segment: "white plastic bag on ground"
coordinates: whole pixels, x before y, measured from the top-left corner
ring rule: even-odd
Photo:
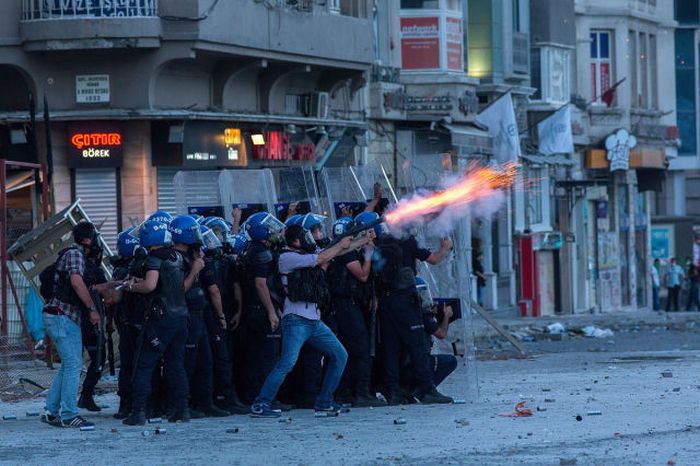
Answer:
[[[566,329],[561,323],[557,322],[547,326],[548,333],[555,334],[562,334],[566,333]]]
[[[614,332],[609,329],[603,329],[593,326],[587,326],[582,329],[585,336],[595,338],[608,338],[614,336]]]

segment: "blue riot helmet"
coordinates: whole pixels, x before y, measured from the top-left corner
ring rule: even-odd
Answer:
[[[274,216],[266,212],[259,212],[250,216],[246,221],[244,225],[244,230],[252,240],[260,241],[267,240],[274,243],[280,243],[283,238],[282,232],[286,226]]]
[[[286,219],[285,223],[284,221],[286,227],[288,227],[294,225],[300,225],[304,219],[304,215],[300,214],[295,214]]]
[[[214,232],[221,242],[225,242],[227,237],[230,232],[230,227],[226,223],[223,218],[219,217],[208,217],[201,223],[210,229]]]
[[[158,210],[154,212],[145,220],[152,220],[157,221],[161,223],[168,224],[169,224],[171,220],[172,222],[173,216],[167,212],[163,210]]]
[[[249,242],[248,236],[244,233],[238,233],[234,235],[229,235],[228,241],[231,246],[233,254],[241,254]]]
[[[173,242],[187,245],[200,246],[203,244],[202,236],[199,228],[200,226],[193,217],[186,215],[181,215],[173,219],[170,224],[170,231],[172,235]]]
[[[172,244],[172,237],[167,225],[168,224],[152,220],[148,220],[141,225],[138,229],[139,233],[139,240],[140,246],[147,248],[158,246],[168,246]]]
[[[323,238],[327,236],[324,230],[324,221],[328,218],[325,216],[313,213],[309,213],[304,215],[301,224],[304,229],[311,232],[316,240]]]
[[[202,238],[202,247],[205,253],[206,251],[213,252],[222,248],[222,244],[214,230],[204,225],[200,225],[200,231]]]
[[[428,285],[422,277],[416,275],[415,281],[418,294],[422,310],[425,313],[432,311],[433,301],[432,295]]]
[[[135,249],[139,246],[139,239],[135,237],[130,234],[136,227],[132,227],[128,229],[123,231],[118,235],[117,240],[117,251],[119,256],[123,258],[129,258],[133,257]]]
[[[348,217],[340,217],[333,225],[332,234],[334,238],[338,238],[346,233],[353,227],[355,223],[352,218]]]
[[[357,225],[367,225],[378,220],[380,218],[378,214],[374,212],[362,212],[356,216],[354,220]],[[373,228],[376,235],[378,237],[388,233],[388,229],[386,225],[382,223],[374,226]]]

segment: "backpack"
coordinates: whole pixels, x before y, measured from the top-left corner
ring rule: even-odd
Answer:
[[[69,247],[60,251],[55,261],[44,269],[39,275],[40,289],[40,294],[46,303],[56,295],[57,282],[63,277],[59,276],[65,274],[64,272],[57,272],[57,265],[67,251],[75,248]]]
[[[400,243],[396,238],[384,236],[378,239],[375,244],[375,251],[373,257],[372,272],[379,288],[383,291],[393,291],[398,289],[397,279],[403,262],[403,255]]]

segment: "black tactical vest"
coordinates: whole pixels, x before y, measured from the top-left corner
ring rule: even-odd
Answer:
[[[181,253],[170,248],[165,248],[152,251],[149,255],[147,262],[152,261],[151,264],[155,265],[159,265],[159,277],[157,287],[154,293],[154,297],[158,300],[166,316],[179,317],[186,317],[188,314],[188,310],[184,287],[185,273],[185,265]]]

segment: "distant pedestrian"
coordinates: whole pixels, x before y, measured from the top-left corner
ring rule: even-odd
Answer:
[[[486,277],[484,273],[483,260],[483,255],[480,251],[472,261],[472,270],[477,280],[477,303],[481,306],[483,306],[483,289],[486,285]]]
[[[671,311],[672,302],[674,311],[679,311],[679,296],[680,288],[684,275],[683,270],[677,263],[675,257],[671,258],[665,274],[666,285],[668,289],[668,295],[666,308],[666,312]]]
[[[696,266],[691,263],[688,268],[687,280],[688,282],[688,297],[687,302],[686,311],[690,311],[693,305],[700,311],[700,301],[699,292],[700,272]]]
[[[652,282],[653,311],[660,310],[661,307],[660,302],[660,278],[659,274],[660,260],[656,258],[653,264],[650,268],[650,274]]]

